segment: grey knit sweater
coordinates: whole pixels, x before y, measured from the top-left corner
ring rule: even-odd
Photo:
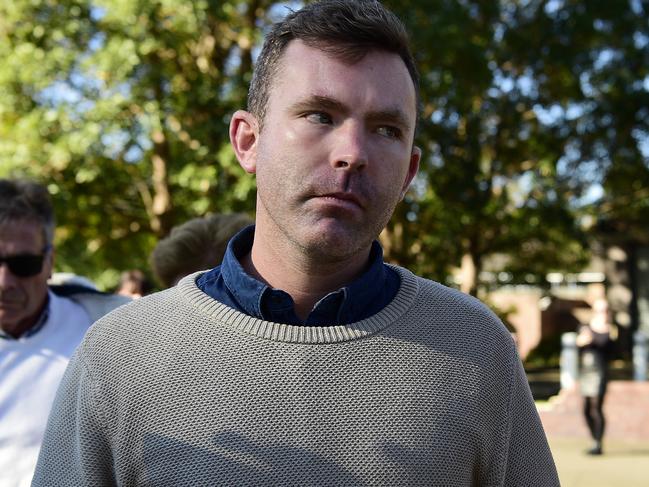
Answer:
[[[492,313],[472,298],[397,268],[403,282],[395,299],[373,318],[345,326],[303,327],[264,322],[224,306],[197,289],[194,275],[182,280],[177,287],[134,302],[106,316],[92,327],[70,364],[57,395],[33,482],[34,486],[245,486],[249,485],[306,486],[555,486],[559,484],[553,461],[520,362],[508,332]]]

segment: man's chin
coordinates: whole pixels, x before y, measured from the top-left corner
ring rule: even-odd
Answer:
[[[18,321],[15,316],[9,316],[4,314],[0,311],[0,330],[10,333],[17,327]]]
[[[354,257],[360,252],[366,251],[370,247],[373,237],[358,232],[359,227],[353,228],[349,228],[344,225],[333,225],[329,224],[324,228],[319,226],[313,229],[305,243],[306,250],[309,254],[325,261],[334,262],[343,261]]]

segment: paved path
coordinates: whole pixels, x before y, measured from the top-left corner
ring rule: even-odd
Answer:
[[[605,451],[602,456],[589,456],[583,453],[589,446],[589,440],[585,438],[570,438],[550,437],[549,441],[557,467],[562,487],[649,487],[649,441],[612,440],[606,440],[604,445]]]
[[[649,382],[617,381],[610,381],[604,402],[604,413],[606,420],[605,438],[610,440],[635,441],[649,442]],[[559,394],[543,404],[538,404],[539,412],[547,437],[565,437],[582,438],[588,436],[588,432],[583,414],[583,400],[577,388],[561,390]]]

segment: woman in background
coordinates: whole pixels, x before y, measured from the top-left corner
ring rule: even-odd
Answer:
[[[611,331],[607,301],[603,299],[597,299],[592,306],[593,313],[588,325],[584,325],[580,328],[577,338],[577,345],[580,351],[580,385],[581,393],[584,399],[584,414],[589,430],[594,441],[593,447],[586,452],[592,455],[602,455],[602,442],[605,426],[605,420],[603,412],[603,404],[608,378],[608,363],[611,340],[610,333]]]

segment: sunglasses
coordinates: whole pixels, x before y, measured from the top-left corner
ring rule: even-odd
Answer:
[[[0,257],[0,266],[4,263],[6,264],[11,273],[18,277],[31,277],[39,274],[42,270],[46,252],[50,249],[47,245],[42,252],[45,252],[41,255],[23,254],[6,257]]]

